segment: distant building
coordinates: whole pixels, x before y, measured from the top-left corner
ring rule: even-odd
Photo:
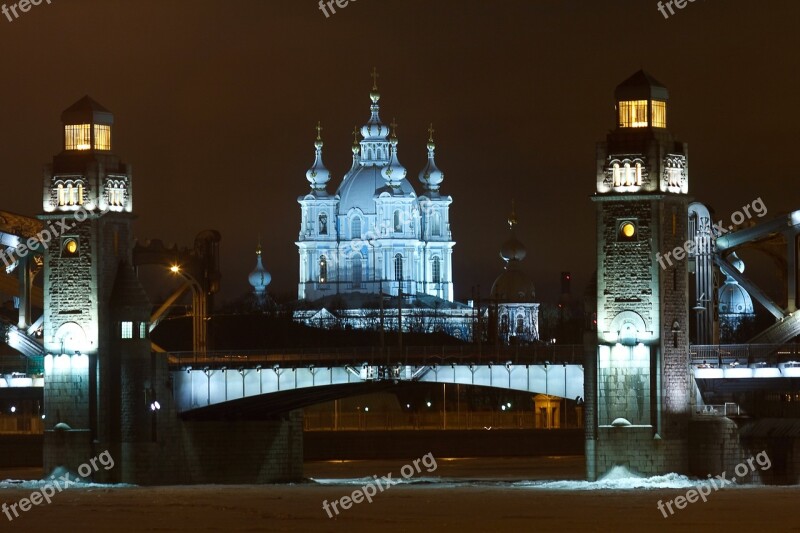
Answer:
[[[297,243],[299,256],[298,309],[295,318],[315,326],[336,323],[354,327],[371,327],[375,314],[384,328],[397,328],[397,311],[402,308],[403,329],[408,329],[414,317],[420,317],[423,330],[443,329],[462,338],[469,336],[470,307],[454,302],[452,274],[452,250],[455,244],[452,239],[449,216],[450,196],[441,194],[440,189],[444,176],[435,163],[435,146],[431,126],[427,146],[428,160],[418,177],[423,192],[418,196],[398,158],[398,142],[395,123],[390,130],[379,117],[379,96],[374,74],[369,121],[354,136],[352,165],[333,194],[327,192],[331,175],[323,162],[323,143],[319,124],[315,144],[315,161],[306,174],[311,191],[297,199],[301,209],[301,225]]]
[[[718,290],[718,308],[721,330],[729,332],[733,332],[738,329],[742,321],[754,318],[755,314],[752,300],[748,292],[731,276],[726,274],[726,279],[724,283]],[[745,266],[743,261],[734,252],[730,261],[733,266],[740,272],[744,272]]]
[[[497,330],[500,341],[505,344],[533,342],[539,340],[539,329],[538,324],[539,303],[535,302],[535,286],[531,278],[521,269],[520,264],[527,254],[525,247],[515,236],[515,227],[518,222],[513,208],[508,221],[510,236],[501,247],[500,256],[505,264],[504,271],[497,278],[492,286],[491,295],[492,302],[496,310]]]

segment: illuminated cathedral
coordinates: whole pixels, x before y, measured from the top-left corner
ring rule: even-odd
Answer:
[[[381,323],[394,312],[396,329],[398,309],[402,309],[403,330],[412,327],[414,317],[422,317],[422,330],[442,330],[463,338],[469,334],[462,318],[471,314],[468,306],[454,302],[452,274],[452,251],[455,243],[452,239],[449,216],[452,198],[439,191],[445,176],[435,163],[434,129],[430,126],[427,147],[427,163],[418,175],[420,191],[419,196],[399,159],[396,123],[388,126],[381,121],[377,75],[373,70],[370,118],[353,136],[352,163],[335,192],[329,192],[331,173],[324,165],[321,126],[317,125],[314,163],[305,175],[311,189],[297,200],[301,208],[301,222],[297,243],[299,258],[298,308],[294,318],[315,325],[337,322],[354,327],[371,327],[367,318],[379,310]]]

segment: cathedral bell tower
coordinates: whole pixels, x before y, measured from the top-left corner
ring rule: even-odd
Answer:
[[[62,113],[63,148],[44,169],[43,212],[39,217],[51,231],[51,241],[44,243],[44,309],[43,336],[45,359],[45,420],[44,461],[45,473],[61,465],[74,472],[77,466],[106,449],[116,453],[111,443],[119,442],[121,420],[120,391],[120,362],[125,353],[120,344],[130,339],[147,340],[146,308],[129,313],[114,306],[111,298],[118,273],[130,268],[132,207],[131,170],[112,151],[113,115],[87,95]],[[149,342],[139,342],[146,352],[149,357]]]
[[[598,146],[596,191],[592,198],[597,208],[597,357],[587,363],[587,476],[592,481],[618,465],[649,475],[687,471],[687,434],[692,400],[688,362],[688,319],[687,260],[676,256],[674,249],[682,249],[687,239],[688,180],[687,145],[676,140],[668,129],[668,89],[641,70],[616,88],[616,126]],[[668,264],[661,259],[670,251],[676,259]]]

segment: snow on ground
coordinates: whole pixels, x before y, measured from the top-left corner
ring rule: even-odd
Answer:
[[[684,494],[697,482],[679,475],[639,478],[621,470],[594,485],[580,480],[583,458],[542,458],[534,459],[497,459],[439,460],[436,472],[424,472],[375,496],[372,503],[358,503],[331,519],[322,508],[323,501],[334,502],[377,476],[397,476],[404,461],[307,462],[306,471],[317,482],[282,485],[249,486],[125,487],[94,485],[72,488],[55,496],[52,504],[35,507],[10,522],[0,513],[0,531],[48,531],[59,529],[93,532],[208,531],[320,531],[345,532],[412,531],[496,532],[515,531],[670,531],[674,530],[777,531],[800,530],[794,511],[800,487],[729,487],[709,494],[706,504],[699,500],[665,519],[657,507],[658,500],[667,501]],[[30,495],[42,482],[7,482],[0,483],[0,501],[10,504]]]

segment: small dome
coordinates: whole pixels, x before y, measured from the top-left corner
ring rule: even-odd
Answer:
[[[259,244],[256,254],[257,254],[257,264],[254,270],[249,274],[248,279],[249,283],[253,287],[256,294],[263,294],[271,281],[271,274],[265,270],[262,263],[262,256],[261,245]]]
[[[754,309],[751,297],[747,291],[731,276],[726,273],[726,279],[724,285],[718,289],[718,309],[720,314],[727,315],[750,315],[754,314]],[[731,265],[741,273],[745,271],[745,264],[734,252],[728,260]]]
[[[390,141],[391,153],[389,164],[381,170],[381,174],[384,180],[386,180],[387,184],[394,189],[400,188],[401,183],[405,178],[407,174],[407,170],[401,164],[397,156],[397,138],[393,135]]]
[[[423,184],[425,189],[432,192],[437,192],[444,178],[444,174],[437,166],[435,162],[435,144],[433,140],[433,125],[431,124],[429,128],[429,139],[427,144],[428,156],[428,160],[425,166],[419,174],[419,179]]]
[[[315,148],[315,160],[311,168],[306,172],[306,176],[313,190],[321,191],[325,189],[326,185],[330,179],[330,173],[323,163],[322,155],[322,151],[324,143],[321,138],[321,130],[322,128],[318,122],[317,129],[317,137],[314,144]]]
[[[517,239],[512,232],[512,236],[501,246],[500,256],[505,262],[516,261],[521,261],[525,258],[527,254],[525,246]]]
[[[512,267],[506,269],[495,281],[492,287],[491,294],[493,299],[500,303],[530,303],[535,301],[535,287],[531,278],[521,270]]]
[[[754,314],[754,309],[752,299],[745,289],[737,283],[726,283],[719,289],[719,312],[722,314]]]

